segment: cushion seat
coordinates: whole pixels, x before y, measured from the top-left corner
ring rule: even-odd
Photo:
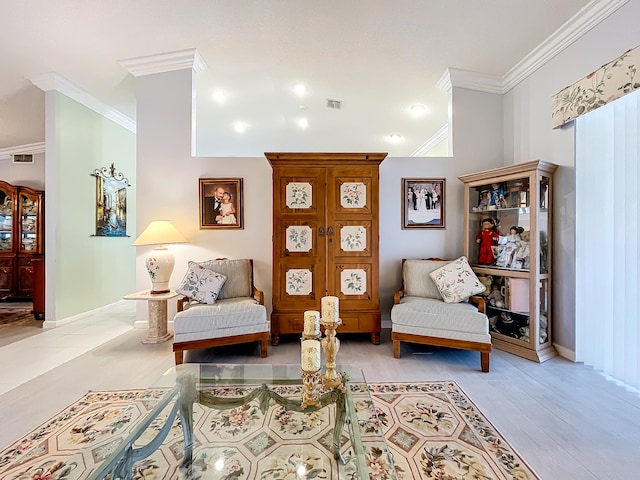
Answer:
[[[241,297],[220,300],[213,305],[196,303],[190,303],[186,309],[176,314],[174,318],[174,327],[175,341],[180,342],[223,337],[269,331],[269,326],[266,316],[266,308],[251,297]]]
[[[399,304],[392,306],[391,317],[394,327],[394,331],[401,331],[405,333],[417,333],[421,329],[435,329],[443,331],[467,333],[478,339],[483,339],[486,343],[490,343],[491,339],[488,329],[487,317],[478,311],[474,305],[467,303],[448,304],[441,300],[419,297],[403,297]]]

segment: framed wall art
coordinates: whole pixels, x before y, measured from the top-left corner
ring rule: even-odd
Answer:
[[[417,228],[422,229],[445,229],[445,178],[402,178],[402,228],[405,229]]]
[[[122,237],[126,237],[127,207],[127,189],[130,185],[128,180],[122,172],[116,172],[113,162],[110,167],[103,167],[99,169],[95,169],[91,175],[96,176],[96,231],[95,236]]]
[[[200,229],[243,229],[243,178],[199,178],[199,207]]]

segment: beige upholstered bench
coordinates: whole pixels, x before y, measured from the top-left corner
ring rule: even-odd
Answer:
[[[199,265],[228,277],[213,304],[200,303],[185,296],[178,299],[178,311],[174,318],[174,341],[173,348],[176,364],[182,364],[184,350],[197,349],[252,342],[261,342],[261,357],[266,358],[270,332],[270,327],[266,312],[263,293],[253,285],[253,263],[251,259],[241,259],[235,260],[223,259],[199,262]]]
[[[400,342],[406,342],[479,351],[481,355],[481,368],[483,372],[489,372],[490,354],[492,348],[488,320],[484,312],[484,303],[482,297],[471,297],[480,304],[481,311],[475,306],[468,302],[446,303],[430,275],[434,271],[452,262],[441,260],[403,260],[402,271],[403,286],[394,295],[394,305],[391,311],[392,335],[394,358],[400,358]]]

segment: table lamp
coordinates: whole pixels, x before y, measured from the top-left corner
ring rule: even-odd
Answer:
[[[169,281],[174,268],[175,260],[174,255],[165,246],[166,244],[181,243],[186,243],[187,239],[167,220],[152,221],[133,243],[133,246],[157,245],[154,249],[150,251],[146,259],[146,267],[152,282],[151,294],[169,293],[169,285]]]

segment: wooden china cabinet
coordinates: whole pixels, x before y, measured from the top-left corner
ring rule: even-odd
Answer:
[[[40,288],[44,289],[44,285],[34,284],[34,260],[43,258],[44,237],[43,232],[44,192],[26,187],[12,185],[0,180],[0,299],[17,298],[31,298],[35,289]]]
[[[264,153],[273,168],[273,309],[271,317],[271,343],[278,346],[281,335],[291,334],[300,335],[303,329],[304,310],[320,310],[321,297],[329,295],[338,297],[342,324],[338,331],[343,333],[370,332],[372,344],[380,344],[381,316],[379,306],[379,223],[378,214],[379,192],[379,164],[386,158],[387,153]]]

